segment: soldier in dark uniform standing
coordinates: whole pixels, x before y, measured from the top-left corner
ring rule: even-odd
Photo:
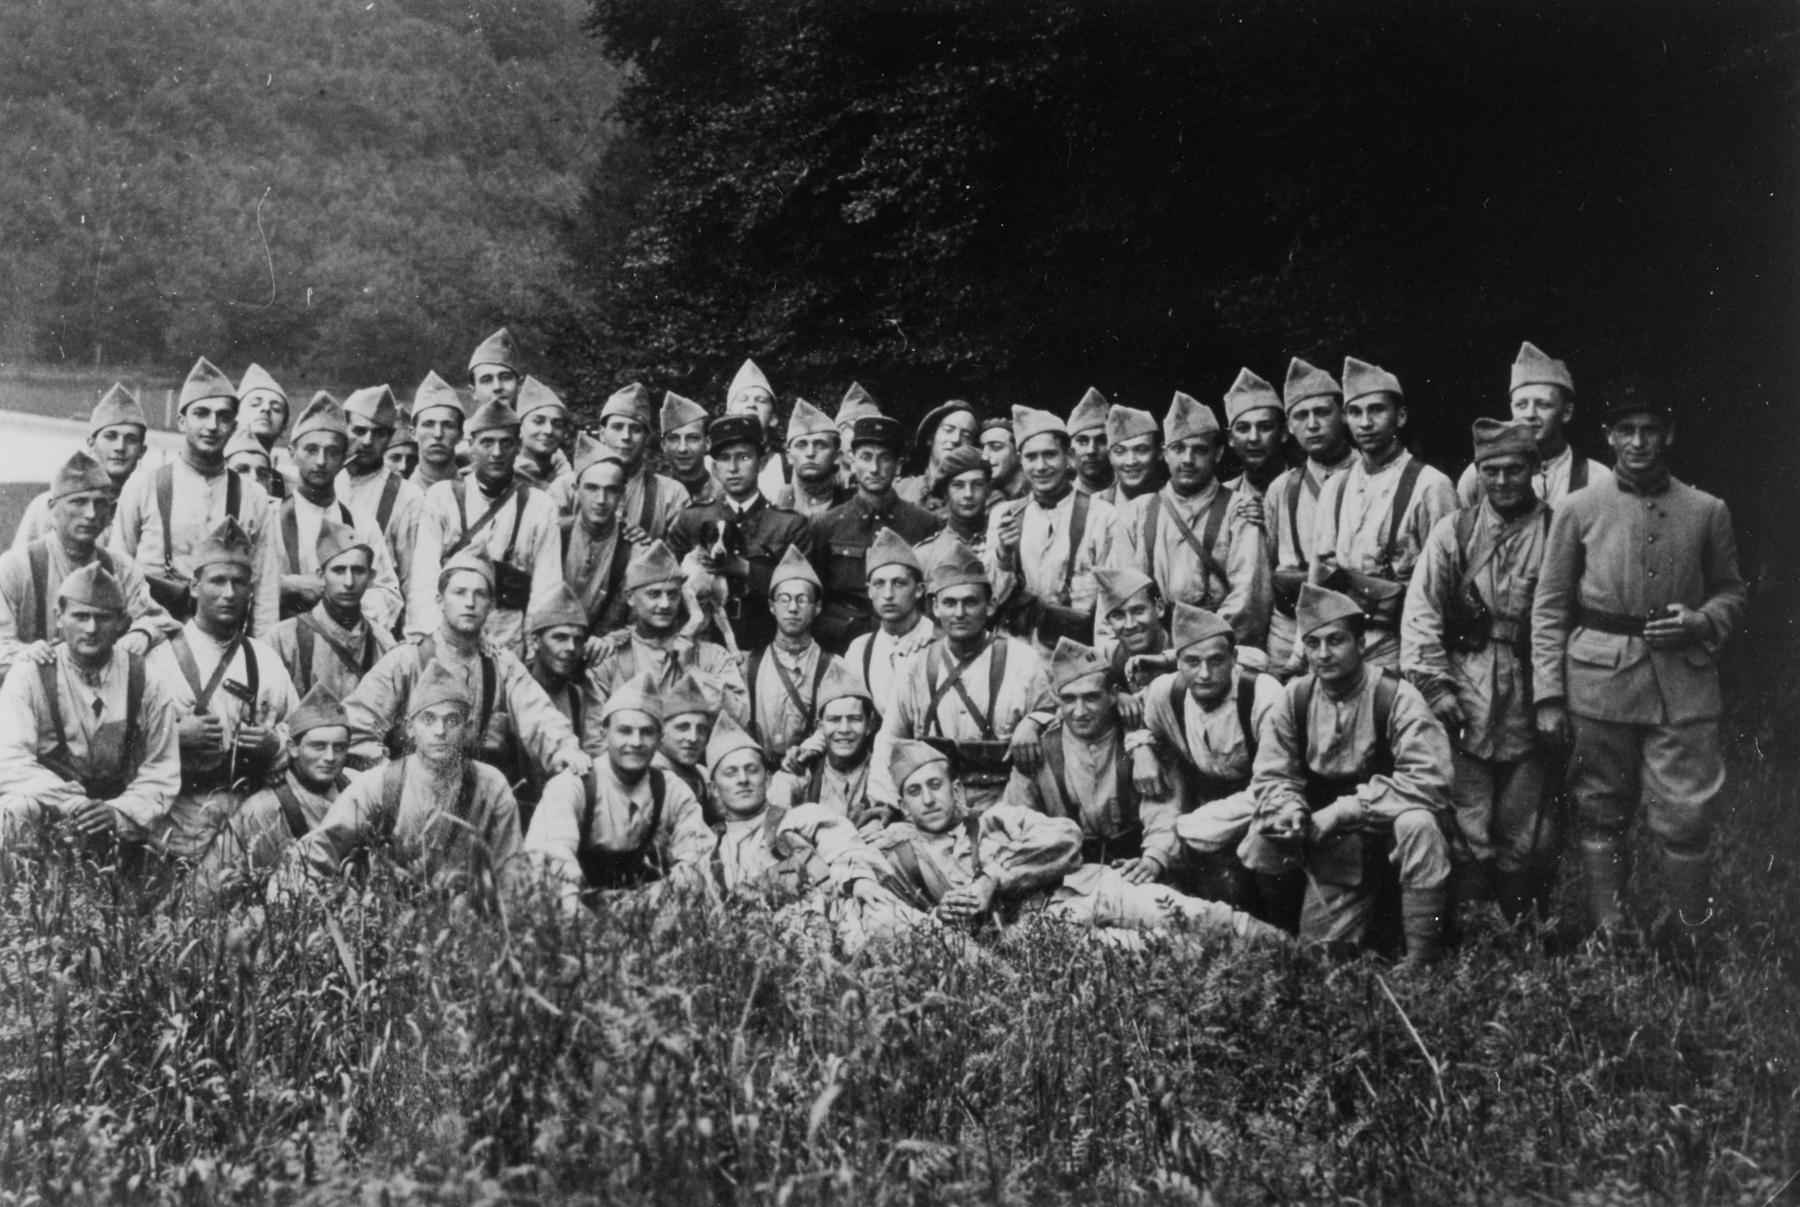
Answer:
[[[942,525],[942,518],[897,496],[894,486],[905,435],[897,420],[877,415],[857,419],[851,437],[851,458],[857,486],[855,497],[811,521],[813,560],[825,588],[825,604],[814,628],[821,645],[830,652],[842,655],[853,638],[872,630],[874,621],[866,590],[865,555],[880,528],[890,528],[902,539],[915,545],[933,536]]]

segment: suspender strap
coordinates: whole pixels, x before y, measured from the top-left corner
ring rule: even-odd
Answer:
[[[389,763],[384,770],[381,787],[381,811],[376,830],[383,838],[391,838],[396,827],[403,786],[403,760],[396,760]]]
[[[1178,535],[1200,560],[1203,584],[1202,607],[1212,601],[1212,582],[1214,578],[1225,579],[1212,553],[1231,504],[1231,493],[1219,485],[1207,509],[1202,535],[1196,536],[1193,530],[1173,508],[1168,513]],[[1155,578],[1154,555],[1157,520],[1162,511],[1162,499],[1159,491],[1152,495],[1146,510],[1144,541],[1150,578]]]
[[[647,532],[653,532],[652,523],[657,508],[659,479],[656,473],[646,470],[644,490],[638,527]]]
[[[49,541],[54,537],[44,537],[30,543],[26,549],[28,575],[29,609],[15,616],[20,641],[27,642],[47,639],[49,635],[50,595]],[[111,574],[117,575],[116,566],[110,554],[103,548],[96,546],[94,552],[95,560]]]
[[[68,745],[65,725],[60,705],[56,660],[36,664],[49,713],[50,731],[56,740],[56,753],[66,761],[68,755]]]
[[[1289,531],[1299,566],[1304,569],[1309,566],[1306,550],[1301,539],[1298,517],[1298,509],[1303,485],[1312,486],[1307,470],[1304,465],[1293,471],[1287,486],[1285,500]]]
[[[311,690],[314,678],[312,671],[315,630],[306,624],[303,616],[295,631],[297,665],[290,668],[298,692],[303,695]]]
[[[497,672],[494,658],[485,650],[478,650],[482,679],[482,696],[476,729],[478,734],[485,732],[495,706],[497,687]],[[435,638],[428,633],[418,643],[419,656],[418,669],[420,673],[436,658]]]
[[[652,767],[647,769],[648,780],[651,792],[651,814],[646,845],[653,846],[660,826],[665,806],[667,783],[664,772],[660,768]],[[584,846],[591,828],[597,801],[597,767],[583,777],[584,799],[583,812],[577,838],[577,847]]]
[[[976,706],[963,683],[963,673],[981,655],[981,651],[954,668],[950,668],[947,641],[936,645],[932,648],[929,680],[935,684],[928,712],[928,726],[931,733],[940,735],[942,731],[937,709],[947,693],[954,688],[971,718],[977,722],[986,741],[998,740],[993,723],[993,713],[997,711],[997,699],[1003,681],[1008,642],[1002,638],[991,638],[983,650],[991,650],[989,678],[989,710],[985,712]],[[947,676],[940,683],[939,676],[945,672]]]
[[[170,644],[179,666],[195,695],[194,710],[198,714],[209,711],[210,701],[227,673],[235,653],[241,648],[245,654],[247,686],[253,699],[257,694],[258,674],[253,650],[246,644],[241,634],[235,637],[226,647],[210,677],[202,684],[194,656],[185,632],[174,635]]]
[[[166,463],[159,467],[153,480],[157,506],[162,527],[163,560],[165,568],[173,575],[172,532],[173,484],[174,463]],[[241,503],[241,489],[240,476],[235,470],[227,469],[225,510],[228,517],[238,519]]]
[[[290,783],[285,778],[273,789],[291,836],[296,839],[304,837],[309,829],[302,807]]]
[[[296,503],[292,497],[282,503],[280,509],[280,522],[286,558],[286,571],[291,574],[300,574],[300,558]]]
[[[133,750],[137,748],[142,721],[143,706],[146,684],[146,669],[144,659],[134,656],[128,658],[127,681],[127,713],[124,746],[125,757],[129,759]]]
[[[1240,673],[1236,693],[1237,710],[1241,731],[1247,752],[1253,763],[1257,753],[1258,743],[1253,718],[1253,708],[1255,696],[1256,678],[1254,674]]]
[[[1572,492],[1583,488],[1589,483],[1589,460],[1578,453],[1572,453],[1571,459],[1568,490]]]
[[[1057,600],[1060,606],[1068,606],[1071,595],[1072,582],[1075,572],[1077,554],[1083,538],[1092,498],[1086,493],[1075,491],[1073,500],[1067,560]]]
[[[378,503],[375,516],[377,528],[385,535],[387,531],[402,483],[401,478],[390,471],[384,485]]]
[[[1390,513],[1387,535],[1380,553],[1380,565],[1391,566],[1393,555],[1397,544],[1400,527],[1425,464],[1416,457],[1412,457],[1402,471]]]
[[[440,556],[446,561],[469,545],[471,541],[493,522],[500,511],[514,494],[521,494],[527,488],[521,483],[517,483],[491,505],[472,525],[468,523],[466,502],[467,480],[458,476],[451,484],[460,517],[464,525],[462,533]],[[513,546],[509,543],[505,557],[510,557]],[[513,540],[516,541],[518,525],[515,521]],[[523,514],[523,500],[519,505],[519,515]]]

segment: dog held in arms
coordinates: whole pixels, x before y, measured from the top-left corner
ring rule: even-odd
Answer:
[[[681,566],[685,581],[684,591],[690,607],[690,617],[684,631],[689,636],[700,636],[710,627],[716,629],[725,648],[734,655],[742,654],[727,614],[727,603],[730,592],[727,568],[736,564],[746,571],[742,534],[735,519],[705,520],[699,528],[695,545],[684,556]]]

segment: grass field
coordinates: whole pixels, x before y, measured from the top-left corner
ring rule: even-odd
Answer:
[[[1373,960],[1326,967],[1295,956],[1112,953],[1056,929],[1015,930],[972,967],[929,944],[845,962],[751,909],[652,922],[620,913],[571,925],[523,907],[504,920],[475,918],[380,868],[366,889],[336,888],[292,906],[270,906],[261,939],[246,946],[238,915],[197,917],[170,903],[140,913],[112,880],[55,860],[6,872],[0,950],[0,1201],[737,1203],[1794,1202],[1800,1159],[1800,1025],[1796,775],[1740,749],[1722,839],[1721,940],[1714,963],[1698,975],[1644,953],[1548,952],[1483,914],[1449,963],[1410,979]]]

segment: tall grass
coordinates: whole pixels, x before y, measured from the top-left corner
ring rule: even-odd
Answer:
[[[1110,950],[1050,925],[1024,926],[988,944],[989,959],[966,963],[928,939],[845,961],[823,935],[746,906],[658,917],[629,907],[571,921],[532,903],[480,918],[378,861],[369,878],[266,906],[260,931],[246,926],[247,910],[197,916],[177,900],[146,905],[113,876],[59,855],[11,866],[0,883],[0,1198],[7,1202],[388,1200],[667,1203],[1212,1202],[1766,1202],[1800,1166],[1797,888],[1785,872],[1794,847],[1794,770],[1749,765],[1739,777],[1721,884],[1729,931],[1714,963],[1698,976],[1648,954],[1550,953],[1483,914],[1451,962],[1409,979],[1374,961],[1325,966],[1280,953]]]

